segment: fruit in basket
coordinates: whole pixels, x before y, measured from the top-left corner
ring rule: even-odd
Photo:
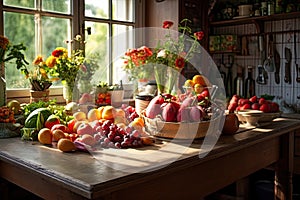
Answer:
[[[52,134],[50,129],[46,128],[42,128],[38,133],[38,141],[42,144],[48,145],[52,144]]]
[[[76,150],[76,146],[75,145],[70,139],[64,138],[62,139],[60,139],[57,144],[57,148],[61,151],[66,152],[72,152]]]
[[[156,117],[157,115],[161,114],[162,110],[161,106],[164,102],[164,98],[162,96],[158,95],[159,96],[155,96],[149,103],[146,109],[145,113],[147,117],[152,119]]]
[[[162,109],[162,117],[164,121],[169,122],[175,122],[177,119],[177,113],[178,109],[174,102],[166,102],[161,105]]]
[[[204,75],[201,75],[197,74],[199,75],[194,75],[192,80],[195,85],[198,84],[202,85],[201,86],[205,87],[209,85],[209,81],[208,80]]]
[[[177,121],[180,122],[189,122],[190,120],[190,107],[182,107],[184,108],[180,108],[177,113]]]
[[[192,122],[198,122],[202,120],[203,119],[203,115],[202,110],[199,109],[200,106],[192,106],[190,110],[190,118]]]
[[[257,96],[253,96],[250,98],[249,99],[245,98],[241,98],[236,95],[233,95],[228,105],[228,111],[231,113],[235,111],[239,111],[251,109],[254,110],[259,110],[265,113],[272,113],[279,112],[279,105],[275,102],[269,101],[271,100],[267,100],[262,97],[258,98]]]

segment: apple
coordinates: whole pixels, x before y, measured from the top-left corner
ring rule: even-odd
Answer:
[[[80,135],[78,136],[86,134],[93,135],[95,131],[94,130],[90,124],[88,123],[82,123],[78,126],[77,130],[77,134]]]
[[[63,124],[56,124],[52,126],[51,130],[53,133],[53,131],[58,129],[64,131],[62,132],[70,133],[71,133],[71,132],[67,126]]]

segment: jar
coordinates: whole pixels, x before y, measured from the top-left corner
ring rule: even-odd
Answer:
[[[142,111],[146,109],[148,105],[153,98],[155,96],[151,95],[149,95],[139,94],[135,96],[135,109],[138,115],[141,115]]]
[[[273,15],[275,11],[274,2],[273,1],[269,1],[268,4],[268,15]]]
[[[268,10],[267,9],[267,2],[261,2],[261,15],[263,16],[267,15],[268,11],[267,13]]]

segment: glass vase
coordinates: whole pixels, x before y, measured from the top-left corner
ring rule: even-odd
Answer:
[[[154,73],[157,86],[157,94],[160,94],[165,93],[165,89],[167,73],[167,67],[165,65],[161,65],[159,64],[155,66],[154,67]]]
[[[77,87],[76,88],[74,83],[69,83],[65,82],[67,83],[63,83],[63,98],[65,99],[66,103],[67,104],[73,101],[77,101],[79,97],[79,91]]]
[[[176,92],[180,73],[179,71],[173,68],[169,67],[168,72],[168,80],[167,78],[166,88],[165,92],[169,94],[172,94],[174,90]]]

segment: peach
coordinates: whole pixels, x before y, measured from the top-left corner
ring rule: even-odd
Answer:
[[[76,146],[75,145],[71,140],[64,138],[63,138],[59,140],[57,144],[57,148],[61,151],[66,152],[71,152],[76,150]]]
[[[105,106],[102,112],[102,118],[108,120],[114,119],[114,118],[116,115],[116,108],[115,108],[112,106]]]
[[[83,137],[76,139],[78,140],[85,144],[90,146],[94,146],[96,143],[96,141],[94,137],[88,134],[84,134],[84,135],[81,136]]]
[[[73,115],[74,119],[76,119],[78,121],[82,121],[87,119],[86,115],[87,114],[81,111],[77,111],[79,112],[75,112]]]
[[[50,129],[48,128],[43,128],[39,131],[38,136],[38,140],[41,144],[45,144],[47,145],[52,144],[52,134]]]
[[[76,121],[73,127],[73,132],[76,133],[77,133],[77,130],[79,126],[83,123],[88,123],[88,121]]]
[[[66,137],[64,132],[62,130],[58,129],[57,129],[53,131],[52,134],[52,141],[56,142],[60,140],[61,139]]]
[[[89,109],[87,116],[88,121],[90,122],[101,119],[100,111],[98,109],[94,108],[90,110]]]

